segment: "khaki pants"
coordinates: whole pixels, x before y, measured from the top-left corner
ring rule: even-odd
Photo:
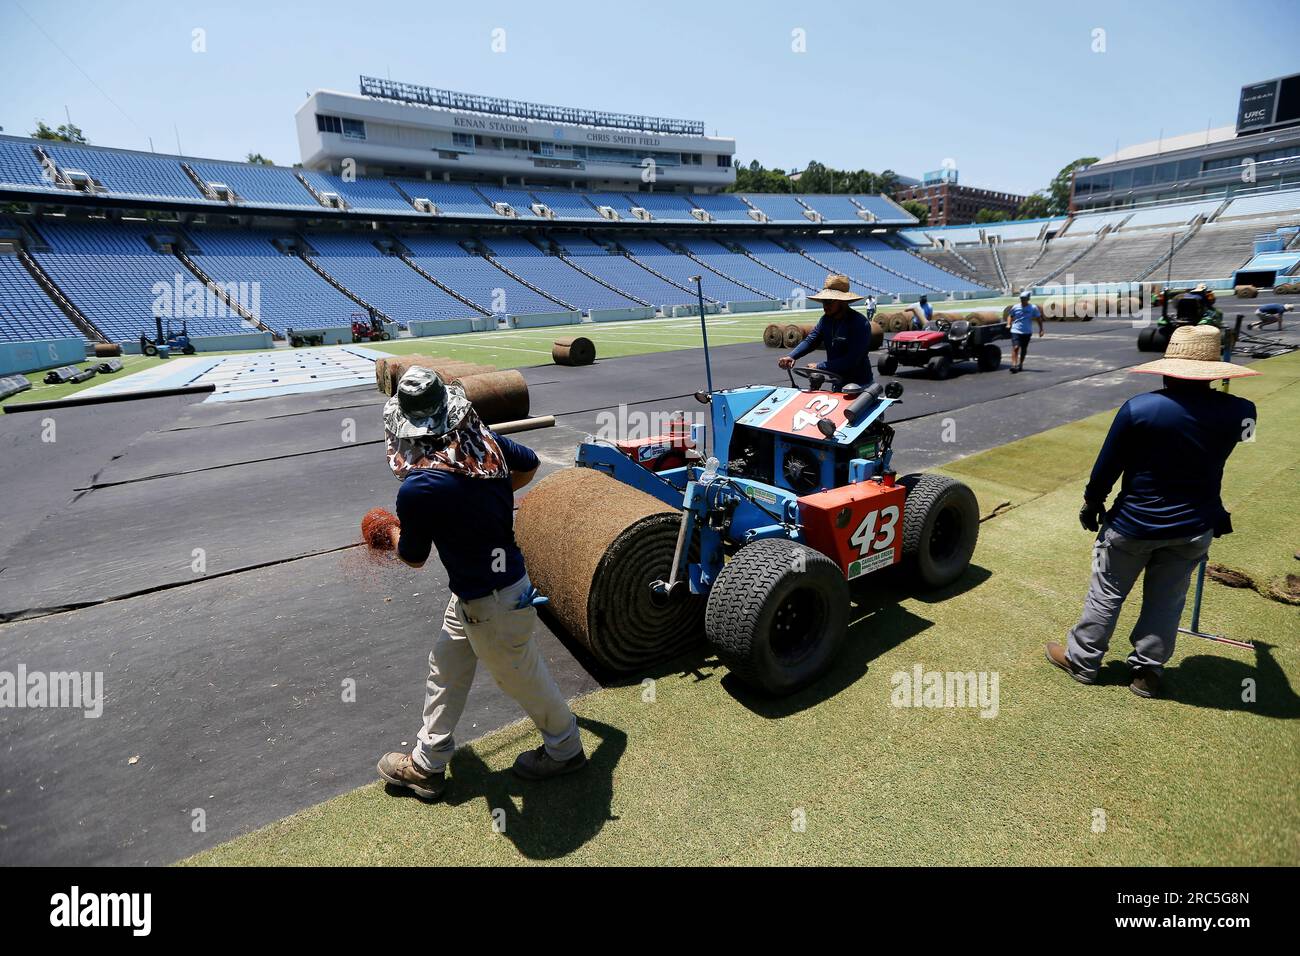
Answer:
[[[499,687],[522,707],[542,733],[547,753],[556,760],[568,760],[582,749],[576,719],[547,668],[531,636],[537,615],[531,604],[519,607],[520,598],[531,588],[527,574],[512,585],[475,600],[463,601],[453,595],[446,608],[442,628],[430,653],[423,721],[411,759],[424,770],[442,772],[455,750],[453,732],[463,712],[479,659],[488,669]]]

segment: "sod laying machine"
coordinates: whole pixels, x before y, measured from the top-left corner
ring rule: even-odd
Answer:
[[[965,484],[933,474],[897,475],[892,464],[894,431],[883,419],[902,394],[902,385],[861,387],[815,369],[793,368],[789,387],[757,386],[712,390],[695,394],[709,411],[707,428],[677,412],[662,435],[621,440],[587,438],[576,450],[576,466],[547,476],[521,503],[515,529],[534,583],[549,599],[547,613],[608,670],[636,674],[693,646],[703,635],[729,670],[746,683],[772,694],[788,694],[812,683],[832,665],[850,624],[851,581],[901,563],[913,569],[906,581],[935,589],[951,584],[966,571],[976,544],[979,518],[975,496]]]

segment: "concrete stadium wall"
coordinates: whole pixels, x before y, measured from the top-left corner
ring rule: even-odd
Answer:
[[[575,311],[564,311],[515,315],[510,316],[511,326],[515,328],[531,328],[577,324],[582,322],[582,312],[574,310]]]
[[[686,317],[699,315],[699,306],[698,305],[680,305],[671,307],[669,311],[672,317]],[[705,315],[719,314],[720,310],[720,306],[716,303],[705,303]]]
[[[730,301],[726,303],[727,311],[734,314],[743,313],[778,311],[785,307],[781,300],[765,299],[760,300]]]
[[[0,343],[0,375],[16,374],[81,363],[86,360],[86,345],[84,339],[77,337]]]
[[[268,350],[274,347],[272,333],[264,331],[234,334],[191,336],[190,341],[198,352],[234,351],[241,350]],[[135,351],[139,351],[137,341]]]
[[[352,331],[350,326],[303,328],[294,327],[293,332],[298,335],[322,335],[324,345],[352,344]],[[286,339],[290,338],[286,331]]]
[[[413,337],[422,337],[464,333],[483,330],[475,318],[471,318],[458,319],[426,320],[411,320],[407,323]]]
[[[629,307],[631,308],[592,310],[588,311],[592,322],[606,322],[648,319],[655,317],[657,311],[652,307]]]

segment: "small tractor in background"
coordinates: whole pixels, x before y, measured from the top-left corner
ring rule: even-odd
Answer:
[[[1198,287],[1194,289],[1177,290],[1166,288],[1154,296],[1161,308],[1161,313],[1154,323],[1142,329],[1138,336],[1137,345],[1140,352],[1164,352],[1175,329],[1184,325],[1212,325],[1223,330],[1223,313],[1216,308],[1214,291]],[[1170,303],[1173,302],[1174,314],[1170,315]]]
[[[169,318],[165,335],[161,317],[155,316],[156,330],[156,337],[152,338],[142,331],[139,342],[141,353],[149,357],[159,356],[161,348],[166,348],[166,354],[177,352],[187,355],[196,354],[196,349],[193,345],[188,334],[187,324],[183,319],[180,333],[174,331]]]
[[[927,323],[925,329],[903,331],[894,335],[887,343],[887,354],[878,359],[877,366],[882,375],[893,376],[900,366],[925,367],[933,378],[940,380],[948,378],[955,363],[974,360],[980,372],[998,370],[1003,354],[996,341],[1009,338],[1009,331],[1004,323],[974,325],[966,319],[953,320],[936,318]]]
[[[389,341],[391,337],[378,316],[374,314],[358,313],[353,313],[351,322],[352,340],[356,344],[365,341]]]

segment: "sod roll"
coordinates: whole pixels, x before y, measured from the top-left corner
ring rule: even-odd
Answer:
[[[785,348],[792,348],[800,342],[804,336],[801,330],[801,326],[793,324],[786,324],[783,329],[783,344]]]
[[[529,418],[530,403],[527,383],[519,371],[511,369],[456,377],[452,381],[460,384],[482,420],[490,425]]]
[[[121,345],[117,343],[109,343],[99,342],[94,344],[94,353],[95,357],[105,358],[110,357],[119,357],[122,353]]]
[[[1235,286],[1234,291],[1235,295],[1239,298],[1255,298],[1259,292],[1256,286],[1244,284]]]
[[[681,514],[650,496],[590,468],[570,468],[553,473],[538,484],[520,503],[514,530],[534,585],[551,600],[546,610],[603,666],[622,673],[673,657],[700,641],[703,633],[703,601],[691,595],[660,609],[650,601],[652,581],[669,579]]]
[[[784,341],[784,333],[783,326],[773,323],[767,325],[764,330],[763,337],[764,344],[770,348],[782,348]]]
[[[882,345],[884,340],[884,329],[878,322],[873,319],[870,324],[871,326],[871,350],[879,349]]]
[[[484,365],[432,356],[395,356],[377,360],[376,365],[376,385],[384,394],[393,395],[402,376],[410,367],[417,366],[433,368],[445,382],[457,377],[496,371],[494,366]]]
[[[592,364],[596,357],[596,349],[594,343],[587,337],[570,337],[557,340],[553,343],[552,356],[555,364],[567,366],[584,366]]]

